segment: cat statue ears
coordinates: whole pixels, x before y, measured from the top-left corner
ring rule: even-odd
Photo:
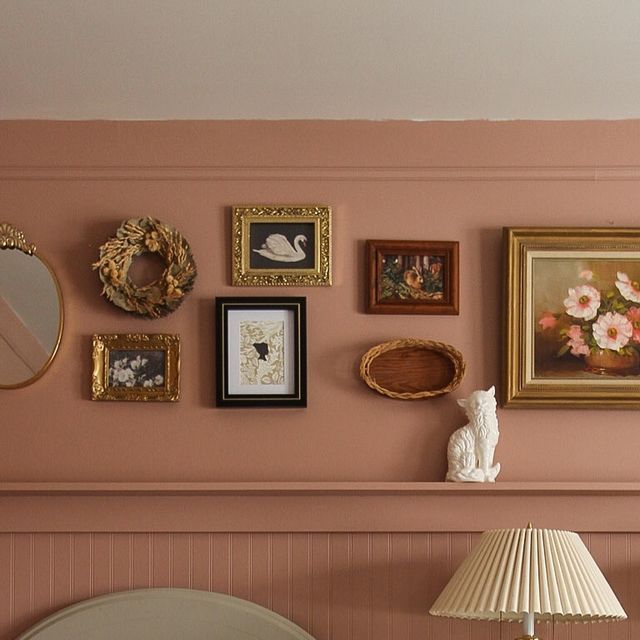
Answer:
[[[457,400],[457,404],[464,409],[466,409],[468,402],[469,398],[465,399],[459,399]],[[485,392],[495,398],[495,386],[492,386]]]

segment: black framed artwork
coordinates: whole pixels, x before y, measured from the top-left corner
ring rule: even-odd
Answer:
[[[216,301],[216,406],[224,407],[306,407],[307,401],[306,346],[306,297],[218,297]]]

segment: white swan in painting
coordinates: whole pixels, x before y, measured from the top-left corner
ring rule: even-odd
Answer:
[[[260,249],[253,249],[253,251],[258,253],[267,259],[280,262],[298,262],[304,260],[306,256],[305,252],[300,245],[306,246],[307,240],[306,236],[298,235],[294,238],[293,247],[285,236],[281,234],[271,234],[266,238],[264,243]]]

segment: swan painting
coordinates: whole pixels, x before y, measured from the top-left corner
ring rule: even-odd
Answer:
[[[305,259],[306,255],[302,247],[306,247],[307,239],[305,235],[298,235],[294,238],[293,247],[287,237],[281,234],[276,233],[268,236],[260,249],[253,249],[253,251],[272,261],[283,262],[299,262]]]

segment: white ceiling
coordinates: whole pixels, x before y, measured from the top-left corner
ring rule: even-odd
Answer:
[[[0,118],[111,119],[253,119],[257,118],[458,119],[616,119],[640,117],[640,0],[0,0]]]

